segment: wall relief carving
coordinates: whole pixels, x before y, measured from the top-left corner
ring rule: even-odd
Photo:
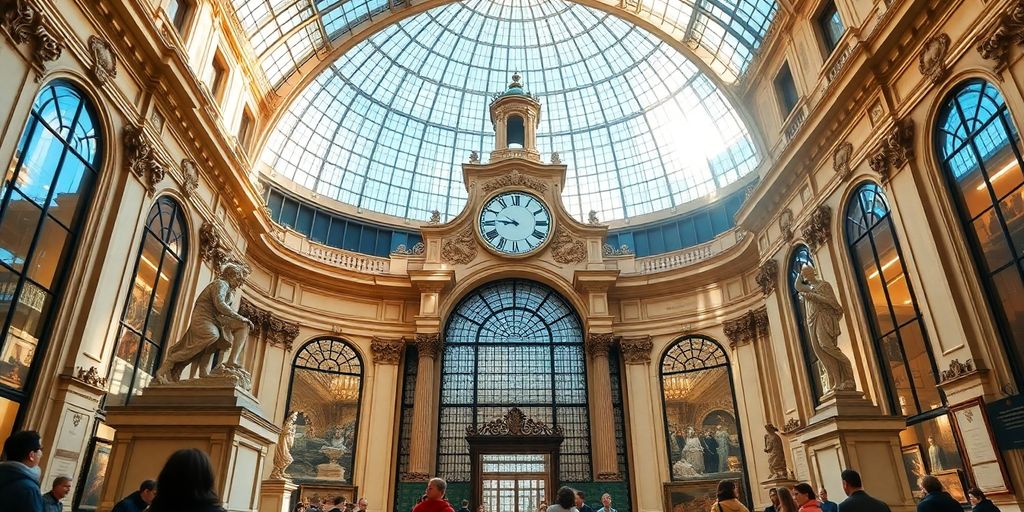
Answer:
[[[780,212],[778,220],[778,225],[785,240],[792,240],[794,235],[793,226],[793,213],[788,207]]]
[[[467,435],[515,436],[561,436],[563,432],[560,426],[551,427],[544,423],[527,417],[519,408],[513,407],[502,417],[491,421],[479,428],[470,425],[466,429]]]
[[[634,254],[632,250],[627,245],[623,244],[617,249],[613,247],[609,244],[605,243],[602,247],[602,252],[603,256],[623,256],[630,255]]]
[[[914,158],[914,149],[913,142],[915,131],[913,121],[908,118],[897,122],[895,126],[887,133],[879,147],[869,159],[869,164],[873,170],[879,174],[883,182],[887,182],[890,176],[890,170],[901,168]]]
[[[938,84],[948,75],[948,68],[945,61],[951,41],[950,36],[944,33],[940,33],[928,39],[924,44],[919,57],[919,71],[933,84]]]
[[[556,262],[566,264],[584,262],[587,258],[586,244],[583,241],[573,235],[563,227],[559,226],[556,231],[551,243],[552,257]]]
[[[53,36],[45,26],[43,16],[25,0],[0,0],[0,23],[8,32],[16,44],[29,44],[31,48],[31,54],[36,65],[42,66],[47,62],[57,60],[62,53],[63,44]]]
[[[852,169],[850,165],[853,151],[853,145],[848,142],[844,142],[837,147],[833,153],[833,171],[844,181],[849,177],[852,172]]]
[[[199,185],[198,168],[194,161],[187,159],[183,159],[180,164],[183,177],[183,190],[188,197],[193,197]]]
[[[816,251],[821,246],[825,244],[830,240],[831,234],[831,208],[826,205],[821,205],[814,209],[802,230],[802,235],[812,250]]]
[[[393,365],[397,365],[399,362],[403,353],[405,345],[401,339],[389,339],[373,337],[371,341],[371,351],[374,363],[378,364]]]
[[[290,351],[295,340],[299,333],[299,324],[287,322],[270,312],[257,306],[243,297],[240,302],[238,313],[251,321],[253,325],[250,335],[257,338],[262,335],[269,345],[282,348]]]
[[[767,338],[768,334],[769,321],[766,308],[762,307],[755,310],[750,310],[738,318],[724,322],[724,331],[732,347],[753,342]]]
[[[995,61],[993,68],[996,73],[1000,73],[1008,67],[1010,48],[1015,45],[1020,46],[1024,45],[1024,0],[1019,0],[1012,4],[1008,12],[1002,14],[998,19],[992,32],[979,43],[977,50],[984,59]]]
[[[154,146],[141,127],[129,125],[124,128],[124,144],[126,152],[126,160],[129,171],[143,181],[148,193],[152,197],[155,193],[156,187],[164,178],[166,174],[166,167],[161,161]]]
[[[466,264],[473,260],[477,254],[477,243],[474,237],[472,227],[466,227],[451,238],[444,239],[442,246],[441,253],[442,259],[447,262],[454,264]]]
[[[649,363],[651,359],[650,354],[653,348],[653,342],[650,336],[637,336],[635,337],[623,337],[620,341],[620,349],[623,359],[626,364],[644,364]]]
[[[523,174],[517,169],[513,169],[510,173],[490,180],[483,184],[482,189],[485,192],[492,192],[501,188],[508,187],[523,187],[530,188],[538,192],[543,193],[547,191],[548,185],[542,181],[533,177]]]
[[[101,87],[117,76],[116,61],[116,55],[110,43],[104,39],[94,35],[89,37],[87,44],[90,52],[93,58],[93,64],[91,70],[94,78]]]
[[[778,276],[778,264],[776,260],[770,259],[760,266],[754,280],[758,285],[765,296],[771,294],[775,289]]]
[[[87,370],[79,366],[74,376],[74,379],[94,387],[102,389],[105,389],[107,385],[107,378],[100,376],[96,366],[92,366]]]

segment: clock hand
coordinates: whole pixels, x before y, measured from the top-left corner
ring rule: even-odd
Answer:
[[[498,220],[504,222],[506,225],[510,223],[514,225],[515,226],[519,226],[519,222],[513,219],[503,220],[500,219]]]

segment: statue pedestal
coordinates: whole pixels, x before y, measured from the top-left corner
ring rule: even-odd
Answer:
[[[263,480],[260,492],[259,509],[262,512],[291,512],[291,501],[292,493],[299,487],[288,480],[276,479]]]
[[[805,428],[796,433],[792,443],[798,443],[805,447],[808,460],[813,461],[809,469],[812,482],[827,489],[832,497],[844,496],[840,473],[847,468],[856,470],[861,474],[864,486],[871,495],[887,503],[893,512],[913,512],[916,506],[904,473],[899,433],[906,428],[905,417],[885,415],[858,391],[843,391],[826,395]]]
[[[799,482],[799,481],[793,479],[786,477],[788,478],[778,478],[770,479],[760,482],[761,485],[764,490],[767,491],[773,488],[778,488],[782,487],[791,488]]]
[[[186,381],[182,383],[150,386],[128,406],[112,406],[107,409],[107,424],[116,431],[99,511],[109,511],[117,501],[136,490],[141,481],[156,478],[167,459],[174,451],[185,448],[197,448],[208,454],[213,466],[215,488],[227,511],[259,511],[261,477],[268,448],[277,441],[279,429],[264,416],[256,399],[249,393],[232,386],[202,381]]]

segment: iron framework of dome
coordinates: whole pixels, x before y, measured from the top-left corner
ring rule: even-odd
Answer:
[[[426,220],[435,208],[448,220],[459,213],[467,201],[460,166],[473,150],[486,155],[495,145],[487,108],[494,94],[502,92],[512,72],[521,71],[527,90],[543,104],[537,144],[543,155],[558,152],[568,168],[563,200],[568,212],[582,220],[594,209],[602,220],[627,218],[667,209],[710,194],[751,172],[759,161],[745,124],[713,81],[684,55],[656,36],[612,14],[562,0],[469,0],[432,9],[391,25],[351,48],[316,77],[288,108],[273,131],[261,158],[271,171],[321,195],[365,209],[399,217]],[[747,53],[721,50],[719,55],[741,71],[751,58],[773,14],[774,2],[740,2],[761,15],[734,22],[745,25],[758,22]]]

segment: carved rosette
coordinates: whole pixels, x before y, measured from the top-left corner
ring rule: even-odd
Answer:
[[[600,356],[607,357],[610,349],[614,341],[613,333],[588,333],[585,343],[585,347],[588,353],[593,357],[598,357]]]
[[[770,294],[775,290],[778,277],[778,264],[776,260],[770,259],[760,266],[754,280],[760,288],[764,297]]]
[[[557,262],[562,264],[577,263],[584,262],[587,258],[586,244],[563,227],[559,226],[556,231],[551,243],[552,258]]]
[[[1008,67],[1010,48],[1015,45],[1019,46],[1024,45],[1024,0],[1019,0],[1010,6],[1010,10],[1000,16],[989,36],[983,39],[976,49],[984,59],[995,61],[994,71],[999,74]]]
[[[852,172],[852,169],[850,165],[853,151],[853,145],[848,142],[844,142],[837,147],[833,154],[833,168],[835,173],[844,181],[849,177]]]
[[[520,437],[529,436],[561,436],[563,432],[560,426],[551,427],[544,423],[527,417],[519,408],[512,407],[504,416],[491,421],[479,428],[475,426],[467,426],[466,431],[467,435],[512,436]]]
[[[421,359],[427,357],[434,359],[443,351],[443,346],[439,333],[416,333],[415,338],[415,342],[418,350],[418,354]]]
[[[802,230],[802,235],[812,250],[816,251],[819,247],[824,245],[830,240],[831,234],[830,226],[831,216],[831,208],[826,205],[821,205],[813,210],[806,224]]]
[[[405,345],[401,339],[390,339],[374,337],[371,341],[371,351],[374,364],[391,365],[397,365],[401,358],[403,351]]]
[[[925,42],[919,57],[919,69],[923,76],[927,77],[932,84],[938,84],[948,75],[948,68],[945,61],[951,41],[950,36],[944,33],[940,33],[933,36]]]
[[[749,311],[736,319],[724,322],[724,331],[732,347],[757,341],[758,340],[767,338],[769,321],[766,308],[762,307],[755,310]]]
[[[150,141],[141,127],[129,125],[124,128],[124,144],[126,152],[126,161],[129,171],[143,181],[150,196],[156,192],[156,185],[162,181],[166,173],[166,168],[159,158],[154,145]]]
[[[633,337],[623,337],[620,341],[620,349],[623,359],[626,364],[645,364],[650,363],[653,346],[653,342],[650,336],[635,336]]]
[[[442,246],[441,253],[442,259],[448,263],[457,264],[466,264],[473,260],[477,254],[477,244],[473,234],[473,227],[466,227],[451,238],[444,239]]]
[[[31,6],[24,0],[1,0],[0,5],[0,23],[9,33],[16,44],[29,44],[31,48],[31,53],[36,65],[42,66],[47,62],[57,60],[62,53],[63,44],[52,35],[45,25],[43,17]]]
[[[272,313],[257,306],[243,297],[240,302],[238,313],[247,318],[254,324],[250,335],[254,337],[261,337],[266,340],[269,345],[290,350],[299,333],[299,324],[287,322]]]
[[[944,383],[978,372],[972,359],[968,359],[961,363],[958,359],[954,359],[950,362],[948,370],[942,370],[940,373],[940,383]]]
[[[908,163],[914,156],[913,140],[915,131],[913,121],[909,119],[905,119],[898,122],[885,136],[880,146],[870,158],[869,163],[872,169],[879,174],[883,182],[887,182],[890,176],[890,169],[899,169]]]
[[[93,64],[91,68],[92,74],[97,83],[102,86],[117,76],[116,61],[116,55],[110,43],[104,39],[94,35],[89,37],[87,44],[90,52],[93,58]]]
[[[547,191],[548,185],[539,179],[523,174],[517,169],[513,169],[510,173],[500,177],[489,180],[483,184],[482,190],[489,193],[502,188],[509,187],[523,187],[530,188],[538,192],[543,193]]]
[[[183,183],[182,181],[183,190],[188,197],[192,197],[198,188],[199,184],[198,168],[195,162],[189,159],[183,159],[180,164],[183,177]]]

